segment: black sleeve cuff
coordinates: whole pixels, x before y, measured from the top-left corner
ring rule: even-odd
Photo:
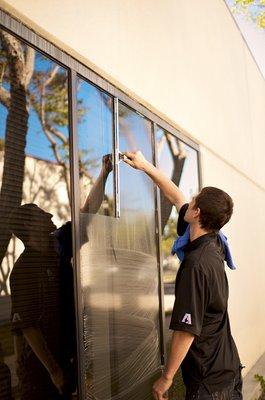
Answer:
[[[184,222],[184,217],[189,205],[188,203],[187,203],[183,205],[179,211],[179,213],[177,225],[177,232],[179,236],[182,236],[185,232],[187,228],[188,224],[185,220]]]
[[[187,332],[199,337],[201,333],[201,331],[195,327],[188,325],[176,323],[170,323],[169,329],[175,331],[180,331]]]

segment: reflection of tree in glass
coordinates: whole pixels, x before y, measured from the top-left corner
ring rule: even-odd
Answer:
[[[160,193],[161,203],[161,217],[162,239],[161,243],[163,259],[164,283],[171,283],[175,280],[176,270],[180,266],[176,257],[171,256],[171,249],[174,241],[177,237],[177,215],[172,205],[162,193]],[[169,155],[172,161],[168,160],[168,164],[172,164],[172,168],[168,176],[177,186],[179,186],[185,162],[187,156],[184,144],[174,136],[159,128],[157,135],[157,144],[158,160],[162,159],[162,153]],[[165,286],[165,293],[167,293],[167,289]]]
[[[34,50],[26,46],[22,46],[16,38],[1,30],[0,32],[1,46],[1,75],[0,98],[2,105],[8,109],[5,137],[5,153],[2,180],[0,199],[0,222],[1,226],[0,247],[0,261],[4,257],[10,238],[10,234],[7,228],[7,220],[9,213],[12,208],[20,205],[22,198],[23,181],[24,177],[25,155],[26,138],[29,114],[27,95],[28,87],[33,73],[35,54]],[[5,84],[8,76],[7,86]],[[19,138],[17,133],[19,131]]]
[[[29,102],[38,117],[42,130],[49,142],[57,163],[63,167],[63,177],[66,184],[69,200],[70,198],[70,190],[68,178],[69,162],[69,145],[68,134],[64,134],[64,128],[68,126],[68,94],[67,75],[66,71],[56,64],[48,60],[40,54],[36,52],[36,66],[29,86],[29,90],[28,94]],[[78,101],[78,115],[79,119],[83,117],[84,111],[81,101]],[[42,67],[37,69],[37,65]]]
[[[67,74],[64,69],[30,47],[24,44],[7,32],[0,30],[0,101],[7,111],[7,118],[5,134],[5,139],[1,139],[0,146],[0,151],[4,151],[4,161],[0,199],[0,220],[2,229],[0,239],[0,261],[5,256],[10,238],[10,234],[5,227],[7,217],[11,209],[20,205],[23,198],[23,186],[26,178],[25,163],[25,152],[28,129],[29,115],[37,117],[41,127],[41,134],[44,134],[48,141],[58,168],[56,170],[59,181],[65,182],[69,200],[70,198],[69,175],[69,152],[68,127],[68,97]],[[85,150],[79,156],[80,176],[85,176],[91,186],[95,183],[89,171],[96,166],[96,161],[91,158]],[[45,175],[42,184],[31,178],[31,187],[39,193],[46,190],[45,181]],[[82,99],[77,99],[77,107],[78,122],[82,121],[85,111]],[[47,187],[47,198],[51,196]],[[1,266],[2,276],[6,275]],[[47,165],[47,170],[51,168],[51,164]],[[47,153],[47,158],[50,162],[50,157]],[[32,200],[27,198],[26,202]],[[35,187],[39,183],[40,187]]]
[[[261,29],[265,29],[265,0],[232,0],[234,1],[230,2],[231,6],[233,12],[236,13],[242,14],[246,16],[247,20],[252,21]]]
[[[65,70],[3,30],[0,30],[0,102],[7,111],[7,116],[5,132],[5,139],[1,139],[0,150],[4,152],[4,160],[0,200],[0,221],[1,225],[0,248],[0,260],[2,261],[10,240],[10,234],[6,228],[6,220],[11,209],[20,205],[23,198],[23,186],[25,178],[25,150],[29,116],[34,114],[38,119],[43,133],[48,140],[58,167],[58,178],[64,180],[69,198],[70,194],[68,177],[69,175],[69,145],[67,128],[68,122],[67,74]],[[82,118],[83,113],[82,102],[78,102],[78,117]],[[2,276],[6,275],[1,267]]]
[[[80,78],[77,78],[77,99],[82,105],[84,112],[81,119],[79,119],[78,129],[79,147],[78,153],[79,159],[79,174],[81,191],[81,199],[83,194],[91,189],[97,180],[99,171],[102,167],[102,152],[112,152],[112,128],[113,100],[109,95]],[[114,205],[114,201],[111,194],[104,193],[104,200],[99,210],[99,214],[108,215],[113,215]],[[96,147],[92,138],[93,134],[98,138]],[[107,137],[107,143],[103,142]],[[102,141],[100,146],[98,146],[100,140]],[[91,111],[90,116],[88,111]],[[87,115],[89,121],[87,121]],[[108,143],[109,138],[110,142]]]
[[[164,254],[165,257],[167,257],[171,254],[172,242],[176,239],[177,235],[176,219],[174,218],[169,218],[169,219],[166,225],[163,233],[162,250]]]
[[[170,178],[178,187],[179,185],[184,165],[186,158],[186,153],[184,145],[181,141],[174,136],[170,134],[165,132],[161,137],[158,143],[158,159],[163,150],[164,146],[167,145],[172,158],[173,164],[173,169]],[[165,227],[167,223],[172,210],[172,205],[162,192],[161,192],[160,196],[161,200],[161,227],[163,232]]]

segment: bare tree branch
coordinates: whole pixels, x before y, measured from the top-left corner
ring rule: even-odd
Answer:
[[[83,166],[79,166],[79,173],[82,174],[88,178],[90,182],[88,183],[93,184],[94,184],[94,180],[95,181],[91,175],[89,173]]]
[[[174,165],[173,170],[171,175],[171,179],[178,187],[186,158],[185,147],[183,143],[174,136],[170,134],[166,133],[165,136],[167,141]],[[165,227],[168,221],[172,209],[172,205],[164,195],[161,191],[161,210],[163,210],[161,217],[161,224],[162,230],[163,232]]]
[[[187,155],[186,152],[184,143],[178,139],[177,140],[176,138],[179,151],[179,155],[178,158],[181,159],[186,158]]]
[[[171,151],[172,156],[174,157],[178,157],[179,155],[179,150],[176,139],[173,135],[165,133],[167,134],[165,134],[167,142]]]
[[[60,67],[59,65],[56,65],[50,72],[47,79],[43,84],[44,89],[50,84],[51,84],[52,81],[55,77]]]
[[[180,159],[184,158],[186,157],[186,153],[184,145],[181,141],[174,136],[166,133],[165,135],[173,158],[176,157]]]
[[[47,126],[50,132],[52,133],[61,140],[64,144],[68,144],[68,139],[64,136],[62,132],[61,133],[58,129],[54,128],[56,127],[50,126],[48,123]]]
[[[166,141],[165,135],[163,135],[159,141],[157,143],[157,152],[158,158],[159,158],[163,150],[164,146],[164,145]]]
[[[26,87],[27,87],[32,77],[34,69],[35,59],[35,50],[32,48],[28,46],[26,47],[25,62],[25,83]]]

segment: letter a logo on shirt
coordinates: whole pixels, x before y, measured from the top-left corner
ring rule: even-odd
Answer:
[[[183,322],[190,325],[192,324],[191,319],[191,314],[186,313],[183,318],[182,321]]]
[[[14,313],[12,321],[13,322],[21,321],[20,315],[18,313]]]

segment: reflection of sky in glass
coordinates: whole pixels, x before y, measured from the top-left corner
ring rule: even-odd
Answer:
[[[120,105],[120,152],[141,150],[148,161],[152,162],[151,129],[151,122],[136,113],[123,105]],[[121,186],[121,206],[123,205],[127,209],[149,210],[153,208],[153,198],[154,194],[152,181],[144,173],[134,169],[122,162],[120,164]]]
[[[179,187],[183,192],[186,198],[190,201],[191,197],[198,192],[198,173],[197,156],[197,152],[193,149],[186,145],[185,144],[186,157],[180,181]],[[169,146],[165,143],[159,159],[159,167],[167,176],[171,176],[174,165],[171,153],[170,154]],[[157,134],[158,142],[164,134],[164,132],[162,129],[157,129]]]
[[[55,162],[55,158],[52,150],[50,146],[50,143],[44,134],[38,118],[35,112],[31,108],[30,111],[28,125],[28,130],[26,140],[26,154],[34,157]],[[7,113],[7,109],[0,103],[0,138],[5,138],[5,134]],[[68,136],[67,129],[62,130],[61,128],[59,129],[63,132],[65,136]],[[59,142],[59,140],[56,141]]]
[[[26,140],[26,154],[34,157],[55,162],[54,154],[51,148],[50,143],[44,133],[37,115],[31,106],[29,110],[28,129]],[[48,72],[56,66],[56,63],[55,63],[42,55],[36,51],[35,66],[34,73],[44,72]],[[8,110],[0,102],[0,138],[5,138],[6,121]],[[68,127],[62,127],[54,126],[58,129],[68,138]],[[57,72],[61,74],[66,72],[61,66]],[[34,90],[33,85],[30,83],[29,88],[30,91]],[[61,144],[60,140],[55,138],[55,140],[59,145]],[[5,89],[9,90],[9,85],[5,85]]]
[[[112,102],[112,98],[101,91],[94,86],[80,79],[78,86],[77,98],[85,112],[78,124],[78,131],[79,151],[83,152],[82,155],[83,162],[89,160],[88,172],[95,178],[98,176],[101,168],[101,164],[102,156],[108,154],[112,153],[113,127]],[[108,176],[105,193],[113,198],[113,175],[112,173]]]

